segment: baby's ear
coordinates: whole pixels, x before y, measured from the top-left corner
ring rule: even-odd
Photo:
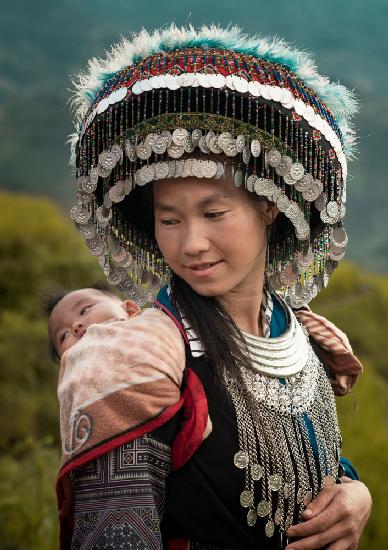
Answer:
[[[140,307],[134,302],[130,300],[126,300],[123,302],[123,306],[129,317],[131,317],[135,315],[140,312]]]

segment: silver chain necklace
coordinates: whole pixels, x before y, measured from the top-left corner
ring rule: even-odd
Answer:
[[[282,336],[268,339],[243,333],[251,360],[251,368],[242,368],[242,384],[225,372],[225,382],[236,412],[239,441],[239,448],[234,456],[234,463],[236,467],[245,471],[245,484],[240,496],[240,505],[247,509],[247,522],[249,526],[255,525],[258,517],[266,518],[265,534],[272,538],[277,525],[281,532],[287,530],[289,526],[300,519],[301,513],[310,500],[318,494],[329,475],[336,479],[340,454],[341,440],[333,392],[323,368],[311,347],[306,333],[284,301],[280,300],[287,316],[288,328]]]

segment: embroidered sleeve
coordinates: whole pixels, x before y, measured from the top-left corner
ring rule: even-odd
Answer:
[[[146,435],[119,447],[74,472],[72,476],[74,491],[74,529],[71,549],[76,550],[100,550],[124,548],[135,548],[139,550],[161,549],[162,545],[160,528],[164,507],[165,480],[170,469],[170,447]]]

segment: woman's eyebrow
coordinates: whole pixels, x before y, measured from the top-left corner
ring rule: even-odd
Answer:
[[[228,194],[222,193],[216,193],[203,198],[193,205],[199,208],[209,205],[218,201],[222,199],[228,199],[232,197]],[[155,210],[163,212],[175,212],[178,208],[173,205],[171,205],[159,202],[155,202]]]

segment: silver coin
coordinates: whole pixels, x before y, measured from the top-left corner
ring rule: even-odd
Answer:
[[[258,503],[256,510],[259,517],[265,517],[269,514],[271,509],[269,501],[263,500]]]
[[[296,184],[296,180],[292,178],[290,174],[285,174],[283,177],[285,183],[289,185],[294,185]]]
[[[80,224],[85,224],[90,220],[91,214],[91,213],[88,208],[84,207],[86,208],[81,208],[77,210],[76,214],[74,216],[74,221]]]
[[[302,179],[304,175],[304,166],[300,162],[296,162],[291,166],[290,171],[290,175],[293,179],[298,181]]]
[[[304,305],[305,303],[302,297],[299,297],[295,295],[292,295],[291,298],[291,306],[296,309],[298,309]],[[285,498],[289,498],[287,497],[285,496]],[[289,494],[288,492],[287,494]]]
[[[327,201],[327,197],[326,193],[323,192],[315,199],[314,204],[316,209],[320,212],[325,209]]]
[[[277,509],[274,516],[274,522],[276,525],[280,525],[283,519],[283,515],[280,509],[281,508],[277,508]]]
[[[305,240],[309,238],[310,234],[310,228],[308,223],[304,220],[303,221],[295,225],[296,232],[295,230],[295,232],[298,239],[299,240]]]
[[[247,178],[246,183],[246,187],[249,191],[253,192],[255,189],[255,184],[258,179],[256,175],[254,174],[252,174]]]
[[[343,249],[342,247],[341,252],[339,252],[331,247],[329,250],[329,255],[332,260],[339,261],[343,259],[345,255],[346,251],[344,247]]]
[[[190,167],[190,165],[188,161],[190,159],[186,159],[182,161],[183,163],[183,170],[181,176],[182,178],[187,177],[192,174]]]
[[[316,200],[320,194],[321,190],[317,187],[313,185],[309,188],[303,191],[302,194],[303,198],[308,201],[311,202]]]
[[[82,192],[85,191],[87,192],[85,188],[83,187],[86,185],[90,182],[90,178],[89,177],[84,175],[85,176],[80,176],[78,177],[76,182],[77,184],[78,191]]]
[[[256,180],[254,184],[254,188],[255,192],[259,195],[266,195],[270,189],[269,180],[268,180],[264,178],[256,178]]]
[[[172,135],[170,131],[166,130],[165,130],[161,132],[160,136],[164,138],[166,140],[168,148],[171,145],[172,141]]]
[[[119,181],[109,189],[109,197],[111,198],[112,202],[117,203],[122,201],[125,197],[125,195],[123,187],[123,182]],[[144,182],[143,185],[145,184]]]
[[[224,168],[221,162],[217,161],[217,170],[216,174],[215,179],[218,179],[222,177],[224,173]]]
[[[103,253],[104,247],[100,237],[96,236],[91,239],[86,239],[86,244],[88,248],[92,255],[98,256]]]
[[[192,166],[193,175],[198,178],[202,178],[203,177],[202,174],[201,163],[202,161],[198,159],[194,159],[193,168]]]
[[[301,179],[296,181],[294,185],[296,190],[302,192],[312,187],[313,185],[314,179],[312,175],[308,173],[305,173]]]
[[[79,231],[82,237],[84,237],[86,239],[90,239],[94,237],[96,233],[96,231],[93,225],[89,223],[82,225],[79,226]]]
[[[125,144],[125,152],[128,158],[131,162],[135,162],[137,158],[136,150],[135,145],[128,141]]]
[[[160,135],[156,137],[151,146],[152,149],[155,154],[160,154],[160,155],[165,153],[167,148],[167,142],[166,138]]]
[[[193,153],[195,149],[195,145],[193,143],[190,135],[189,134],[185,140],[184,147],[185,152],[188,153]]]
[[[300,217],[301,213],[301,211],[297,203],[290,201],[288,206],[284,213],[291,220],[295,221]]]
[[[114,144],[111,148],[111,152],[115,155],[116,159],[117,162],[121,163],[123,159],[123,153],[122,149],[119,144]]]
[[[241,169],[237,169],[234,175],[234,183],[236,187],[241,187],[241,186],[243,182],[243,174]]]
[[[201,162],[201,169],[202,173],[205,178],[212,178],[216,175],[217,171],[217,165],[215,161],[208,160],[207,162],[206,160]]]
[[[174,177],[177,178],[181,177],[183,170],[183,162],[180,160],[179,160],[175,162],[175,173]]]
[[[92,166],[90,169],[89,174],[90,181],[97,186],[99,176],[97,167]]]
[[[122,279],[123,276],[121,272],[120,274],[120,271],[113,269],[111,269],[109,275],[107,276],[107,280],[108,284],[112,285],[116,285],[119,284]]]
[[[254,509],[250,509],[247,514],[247,522],[248,526],[252,527],[256,524],[257,518],[257,514]]]
[[[141,143],[137,145],[136,149],[136,153],[138,157],[142,160],[146,160],[150,158],[152,151],[151,147],[149,144]]]
[[[175,177],[176,169],[176,162],[174,161],[168,161],[167,163],[169,172],[167,177],[169,178],[173,178]]]
[[[184,146],[174,145],[173,144],[168,147],[167,152],[170,157],[175,159],[179,158],[183,155],[184,151]]]
[[[268,197],[271,201],[275,203],[282,193],[282,192],[275,184],[275,187],[273,187]]]
[[[248,90],[248,81],[244,78],[234,75],[233,82],[234,87],[238,92],[242,93],[242,94],[247,92]]]
[[[242,507],[247,508],[251,507],[253,503],[253,494],[248,490],[244,490],[240,495],[240,503]]]
[[[103,151],[99,156],[98,160],[98,164],[106,170],[110,170],[111,171],[116,166],[117,160],[115,154],[109,151]]]
[[[206,144],[208,148],[210,143],[210,142],[216,135],[214,131],[211,130],[207,132],[206,137]]]
[[[275,168],[276,171],[278,175],[283,176],[288,173],[289,173],[293,163],[291,157],[284,155],[283,154],[279,163]]]
[[[242,135],[238,135],[236,139],[236,147],[238,152],[241,154],[244,149],[245,145],[245,137]]]
[[[272,167],[276,167],[280,164],[281,160],[282,157],[280,152],[279,151],[275,149],[270,149],[267,154],[267,158],[268,164]]]
[[[335,201],[329,201],[326,207],[327,214],[332,218],[336,218],[340,213],[340,208],[337,202]]]
[[[348,241],[348,236],[344,227],[340,226],[338,227],[333,228],[331,236],[331,241],[333,245],[339,248],[343,248],[347,245]]]
[[[184,146],[186,138],[187,138],[189,134],[187,130],[184,128],[178,128],[173,131],[172,136],[173,142],[178,146]]]
[[[103,178],[106,178],[110,176],[111,174],[111,170],[104,168],[102,165],[98,164],[97,167],[97,171],[99,176]]]
[[[242,158],[243,162],[247,165],[249,163],[251,155],[251,153],[249,145],[246,145],[243,150],[242,154]]]
[[[231,139],[225,143],[224,150],[225,154],[230,157],[232,157],[236,156],[238,152],[237,149],[236,145],[235,140]]]
[[[198,129],[194,129],[192,132],[191,136],[193,144],[196,146],[200,145],[199,144],[199,141],[202,136],[202,130]]]
[[[223,152],[223,151],[219,145],[218,137],[216,136],[215,136],[210,140],[209,145],[209,150],[215,154],[219,154]]]
[[[154,170],[155,168],[155,177],[158,179],[164,179],[168,177],[169,173],[169,166],[167,162],[158,162],[160,163],[155,163]]]
[[[264,468],[259,464],[252,464],[251,467],[250,472],[251,470],[251,476],[253,480],[258,481],[261,479],[264,473]]]
[[[218,143],[220,148],[223,149],[224,149],[225,143],[233,138],[229,132],[222,132],[218,137]]]
[[[269,519],[265,527],[265,533],[268,538],[272,537],[274,533],[275,525],[273,520],[271,519]]]
[[[155,171],[153,166],[152,164],[148,166],[143,166],[140,170],[140,174],[141,178],[146,184],[149,183],[155,179]]]
[[[113,253],[111,255],[113,261],[121,265],[121,262],[127,257],[127,253],[125,249],[123,247],[119,247],[119,249]]]
[[[234,463],[236,467],[240,469],[244,469],[248,466],[249,462],[249,457],[247,452],[245,451],[238,451],[234,456]]]
[[[150,146],[152,148],[153,143],[155,142],[158,137],[159,136],[155,133],[150,133],[145,137],[144,142],[145,144]]]
[[[286,212],[286,211],[290,205],[290,201],[286,195],[282,194],[281,195],[278,199],[277,198],[276,204],[278,208],[281,212]]]
[[[251,143],[250,149],[251,149],[252,156],[255,158],[259,157],[261,152],[261,146],[260,142],[256,139],[253,139]]]
[[[202,136],[199,140],[198,147],[199,145],[200,150],[204,153],[209,153],[210,151],[209,147],[207,146],[206,137],[207,136]]]

